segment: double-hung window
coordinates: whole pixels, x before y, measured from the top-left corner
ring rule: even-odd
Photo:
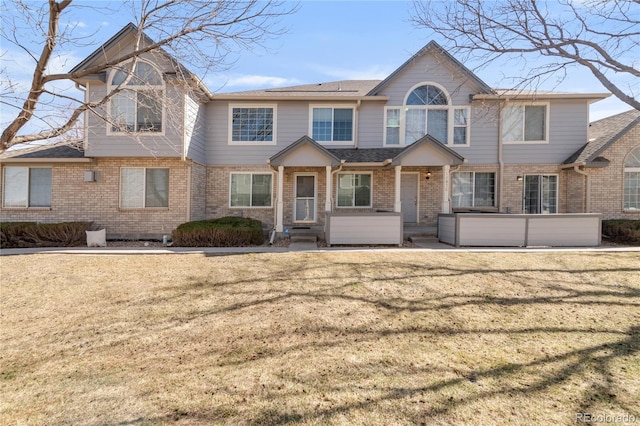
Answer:
[[[229,122],[230,120],[229,140],[231,144],[264,145],[272,145],[276,143],[276,107],[271,105],[256,106],[230,105],[229,111],[230,115]]]
[[[337,207],[371,207],[372,193],[372,177],[371,173],[338,173],[337,202]]]
[[[231,173],[230,178],[230,207],[272,207],[272,173]]]
[[[8,208],[51,207],[52,193],[52,168],[4,167],[4,180],[3,207]]]
[[[633,210],[635,211],[640,210],[640,147],[637,147],[629,154],[624,164],[624,204],[623,206],[625,210]]]
[[[354,122],[354,108],[350,107],[311,107],[311,135],[314,140],[323,143],[330,143],[353,144]]]
[[[419,84],[409,92],[402,107],[385,107],[385,123],[384,146],[399,146],[410,145],[428,134],[442,143],[448,145],[469,145],[469,108],[453,106],[446,91],[441,87],[433,83]]]
[[[159,208],[164,208],[168,207],[169,186],[169,169],[165,168],[121,168],[120,196],[120,207],[124,209]]]
[[[508,104],[502,109],[501,116],[501,134],[503,143],[548,143],[548,131],[549,125],[548,121],[549,113],[548,115],[549,104],[544,104],[535,103],[533,104]]]
[[[464,207],[468,208],[487,207],[495,207],[495,173],[491,172],[455,172],[453,175],[453,181],[452,196],[454,208]]]
[[[117,91],[110,100],[109,108],[111,124],[110,129],[111,133],[141,132],[158,133],[163,131],[163,111],[164,81],[159,71],[151,64],[138,60],[131,71],[131,62],[125,64],[112,72],[109,84],[109,91]]]

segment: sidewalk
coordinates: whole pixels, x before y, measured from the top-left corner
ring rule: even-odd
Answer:
[[[151,255],[174,254],[198,254],[208,256],[256,253],[316,252],[349,251],[426,251],[475,252],[624,252],[640,252],[640,247],[628,246],[571,247],[470,247],[458,248],[445,244],[437,242],[420,243],[413,247],[384,247],[380,246],[372,247],[349,247],[345,246],[337,247],[317,247],[317,244],[310,242],[291,242],[288,247],[273,247],[265,246],[243,247],[206,247],[202,248],[176,247],[70,247],[1,249],[0,256],[35,254],[67,254],[90,255]]]

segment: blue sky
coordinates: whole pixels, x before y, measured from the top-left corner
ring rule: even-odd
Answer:
[[[399,1],[300,1],[298,12],[283,19],[281,24],[289,28],[287,33],[266,43],[268,50],[240,51],[232,68],[221,73],[207,75],[202,78],[212,92],[237,91],[348,79],[383,79],[433,38],[428,30],[415,28],[410,19],[411,2]],[[124,10],[111,16],[96,12],[93,7],[78,7],[62,18],[62,25],[69,24],[77,25],[76,31],[87,32],[98,29],[94,39],[97,44],[103,43],[133,18]],[[573,92],[607,92],[588,71],[577,69],[570,78],[559,84],[550,81],[539,89]],[[492,87],[508,87],[502,74],[515,75],[522,72],[522,65],[505,62],[476,71],[477,75]],[[20,79],[28,80],[28,75],[22,71],[31,68],[30,59],[5,43],[1,48],[3,66]],[[93,51],[98,45],[91,46],[62,53],[53,60],[53,70],[68,70]],[[591,105],[591,119],[594,120],[631,109],[614,97]],[[80,6],[98,6],[103,3],[86,1]],[[69,91],[74,90],[70,84],[63,89]],[[466,63],[473,70],[476,64]]]

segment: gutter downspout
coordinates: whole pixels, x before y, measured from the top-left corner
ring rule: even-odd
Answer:
[[[359,99],[358,98],[355,111],[355,115],[354,122],[355,120],[354,127],[354,148],[358,150],[358,137],[359,133],[358,129],[359,125],[359,113],[361,104],[361,100]]]
[[[335,181],[334,176],[341,171],[342,171],[345,160],[341,160],[339,167],[331,173],[331,179],[333,183]],[[331,211],[333,211],[333,205],[334,207],[333,198],[331,201]]]
[[[585,187],[586,185],[585,192],[586,190],[585,205],[585,213],[589,213],[591,209],[590,206],[590,201],[591,197],[590,196],[591,182],[590,175],[586,172],[584,170],[580,170],[578,165],[574,165],[573,168],[574,171],[579,174],[585,176],[585,182],[586,180]]]
[[[275,200],[274,216],[273,223],[273,234],[271,239],[272,241],[273,237],[277,231],[278,209],[279,201],[278,197],[280,194],[277,188],[276,194],[278,195]],[[279,170],[278,168],[273,166],[270,162],[270,160],[267,160],[270,170],[271,168],[274,172],[275,181],[278,185],[279,189]]]
[[[503,141],[501,127],[501,120],[502,110],[505,104],[505,101],[499,103],[498,118],[498,160],[499,166],[498,199],[498,212],[502,212],[503,201],[504,175],[503,145]]]
[[[88,142],[87,138],[88,132],[88,110],[85,110],[83,120],[83,149],[86,153],[88,149]],[[84,100],[85,104],[89,103],[88,102],[88,92],[86,87],[77,82],[74,82],[76,90],[83,92]]]

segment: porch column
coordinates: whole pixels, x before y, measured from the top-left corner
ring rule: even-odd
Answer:
[[[284,166],[280,165],[278,168],[277,196],[276,215],[276,232],[284,232],[283,219],[284,216],[283,211],[284,204],[283,201],[284,177]]]
[[[395,167],[395,195],[394,212],[401,212],[401,170],[403,166],[399,165]]]
[[[442,199],[442,205],[441,212],[446,214],[451,213],[450,200],[450,165],[444,165],[442,169],[443,176]]]
[[[332,186],[332,170],[331,166],[327,166],[325,167],[326,171],[326,176],[325,203],[325,212],[331,212],[332,202],[331,204]]]

